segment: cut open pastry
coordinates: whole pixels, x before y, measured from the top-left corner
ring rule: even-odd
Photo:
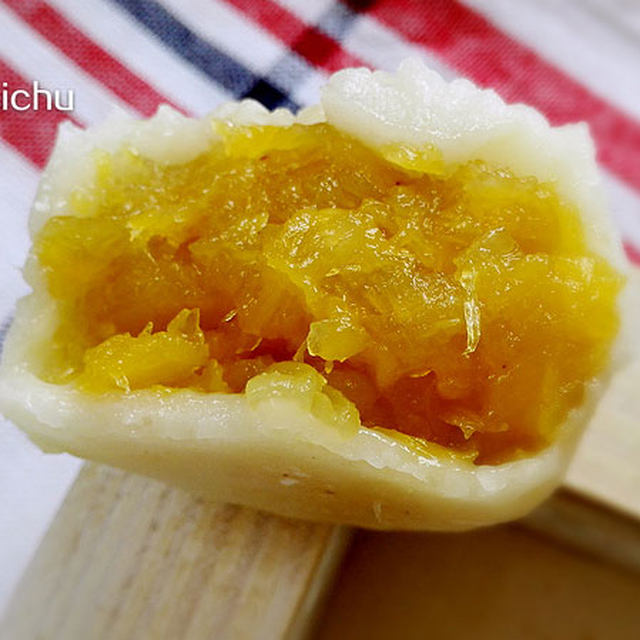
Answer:
[[[227,104],[203,119],[192,121],[164,107],[148,122],[117,118],[85,132],[65,124],[42,180],[31,218],[33,247],[24,273],[34,292],[20,302],[5,345],[0,376],[0,406],[43,450],[64,451],[155,477],[214,499],[240,503],[290,516],[380,528],[461,529],[515,518],[532,508],[557,485],[577,439],[620,353],[624,257],[603,205],[589,136],[584,124],[552,129],[540,114],[523,105],[505,105],[496,94],[461,80],[448,83],[419,63],[408,61],[394,74],[355,69],[335,73],[323,91],[322,104],[293,115],[283,109],[270,113],[253,101]]]

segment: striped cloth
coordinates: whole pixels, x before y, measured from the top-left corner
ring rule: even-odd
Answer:
[[[83,126],[103,120],[114,108],[148,117],[165,101],[187,114],[202,115],[224,100],[250,96],[270,107],[285,106],[293,109],[318,101],[318,90],[331,72],[349,65],[394,69],[405,56],[420,57],[447,77],[466,76],[481,85],[495,88],[508,102],[523,101],[540,109],[554,125],[585,119],[591,126],[610,199],[630,260],[640,263],[640,73],[640,5],[632,0],[464,0],[377,0],[48,0],[0,0],[0,79],[8,89],[30,88],[34,79],[47,89],[75,90],[74,112],[0,110],[0,215],[4,229],[0,237],[0,325],[5,331],[16,297],[26,290],[18,274],[28,246],[25,221],[41,170],[50,152],[58,124],[67,118]],[[0,565],[0,606],[78,466],[71,458],[46,461],[13,430],[0,428]]]

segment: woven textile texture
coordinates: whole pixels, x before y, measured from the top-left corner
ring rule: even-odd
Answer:
[[[16,298],[27,290],[19,274],[28,246],[26,219],[40,172],[52,148],[58,124],[68,118],[82,127],[101,121],[115,109],[149,117],[164,102],[188,114],[203,115],[224,100],[252,97],[269,107],[286,106],[294,110],[318,100],[318,90],[330,73],[349,65],[393,69],[405,57],[420,57],[446,77],[465,76],[484,87],[492,87],[509,102],[526,102],[538,108],[554,125],[582,120],[588,121],[597,146],[605,186],[630,259],[640,265],[640,3],[631,0],[464,0],[342,0],[0,0],[0,80],[3,94],[0,123],[0,341],[7,329]],[[5,569],[0,580],[0,606],[77,468],[77,462],[65,457],[47,460],[5,422],[0,427],[0,539],[4,540],[0,558]],[[34,81],[47,90],[74,91],[74,110],[14,109],[5,98],[17,89],[32,91]]]

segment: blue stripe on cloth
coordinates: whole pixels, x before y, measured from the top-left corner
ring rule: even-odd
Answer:
[[[5,338],[14,317],[11,315],[4,320],[0,326],[0,355],[2,355],[2,352]]]
[[[286,52],[269,71],[268,78],[278,86],[297,99],[303,106],[308,103],[310,96],[313,101],[317,101],[320,97],[307,95],[301,96],[296,94],[296,89],[301,86],[308,77],[317,70],[314,65],[305,59],[295,51],[296,45],[304,40],[310,32],[321,32],[338,42],[344,39],[358,18],[358,14],[353,12],[344,4],[337,2],[329,7],[320,17],[317,23],[308,25],[290,44],[290,48]]]
[[[275,83],[286,90],[291,96],[295,96],[298,101],[304,104],[304,100],[300,100],[300,96],[296,96],[296,91],[314,71],[314,67],[295,52],[289,50],[269,69],[269,78]]]
[[[340,43],[345,37],[352,26],[358,15],[347,6],[341,2],[337,2],[329,7],[329,8],[319,19],[315,27]]]
[[[237,98],[249,97],[257,100],[270,109],[281,106],[294,110],[299,107],[286,93],[266,79],[256,75],[237,61],[193,32],[165,8],[154,0],[110,0],[118,5],[171,49],[215,82],[221,85]]]

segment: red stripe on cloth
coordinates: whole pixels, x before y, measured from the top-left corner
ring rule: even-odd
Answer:
[[[631,262],[639,266],[640,266],[640,249],[634,246],[629,243],[625,243],[624,246],[627,256]]]
[[[39,168],[43,167],[48,158],[54,143],[58,126],[62,121],[69,120],[77,124],[75,120],[64,113],[59,111],[33,110],[19,111],[10,108],[3,110],[0,119],[0,137],[12,146],[21,154]],[[0,79],[8,84],[4,89],[9,93],[19,88],[31,92],[32,86],[30,82],[15,71],[5,62],[0,58]]]
[[[152,115],[160,104],[165,103],[172,104],[169,100],[132,72],[118,60],[94,42],[61,14],[46,3],[39,0],[2,0],[2,2],[71,60],[144,116]]]
[[[584,120],[588,122],[597,144],[599,161],[631,186],[640,190],[640,122],[608,103],[544,60],[535,53],[497,29],[484,18],[454,0],[438,0],[428,3],[417,0],[380,0],[364,7],[356,0],[344,3],[357,11],[370,15],[408,40],[437,54],[450,66],[480,85],[496,89],[504,99],[510,102],[524,102],[538,108],[555,125]]]
[[[337,41],[314,27],[305,23],[292,13],[272,0],[263,0],[259,3],[252,0],[226,0],[227,3],[239,9],[242,13],[279,39],[291,49],[316,67],[332,72],[350,66],[369,66],[355,56],[345,51]]]

